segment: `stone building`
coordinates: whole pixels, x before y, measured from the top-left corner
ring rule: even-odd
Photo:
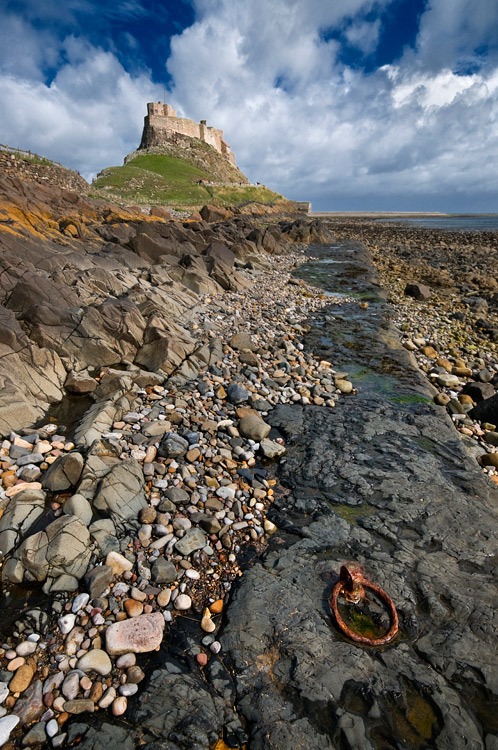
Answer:
[[[222,130],[207,125],[206,121],[202,120],[198,123],[186,118],[177,117],[176,111],[168,104],[160,102],[152,102],[147,104],[147,114],[144,119],[144,126],[140,148],[145,149],[160,146],[164,143],[172,140],[175,134],[199,139],[210,145],[226,158],[229,162],[235,166],[235,158],[229,146],[224,140]]]

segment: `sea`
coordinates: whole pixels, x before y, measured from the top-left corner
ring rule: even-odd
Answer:
[[[368,212],[363,213],[359,212],[317,212],[309,212],[310,217],[334,218],[335,219],[362,218],[383,223],[390,223],[418,228],[454,231],[498,231],[498,213],[494,214],[426,214],[406,215],[393,213],[390,216],[382,213]]]
[[[453,231],[498,231],[498,214],[487,214],[483,215],[456,215],[417,217],[409,218],[402,217],[392,218],[380,218],[376,220],[383,223],[392,223],[401,224],[418,228],[423,228]]]

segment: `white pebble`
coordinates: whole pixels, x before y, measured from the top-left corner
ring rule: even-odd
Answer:
[[[62,634],[66,635],[73,629],[75,622],[76,617],[75,614],[67,614],[58,619],[58,625],[60,630]]]
[[[48,736],[48,737],[52,738],[53,737],[58,733],[59,729],[58,722],[54,719],[52,719],[46,723],[46,732]]]
[[[192,602],[191,597],[185,594],[180,594],[175,600],[174,604],[177,610],[187,610],[191,608]]]
[[[78,595],[77,595],[73,601],[71,609],[73,613],[77,613],[80,609],[84,608],[88,604],[90,597],[88,593],[83,593]]]
[[[136,655],[133,653],[127,653],[118,657],[116,663],[116,667],[121,668],[128,668],[136,664]]]
[[[126,683],[120,687],[118,692],[122,696],[129,697],[137,693],[138,689],[138,685],[133,683]]]
[[[0,746],[3,746],[9,739],[11,733],[20,721],[19,717],[14,715],[9,715],[0,719]]]
[[[26,656],[32,654],[37,649],[37,644],[29,641],[25,641],[18,644],[16,648],[16,653],[20,656]]]

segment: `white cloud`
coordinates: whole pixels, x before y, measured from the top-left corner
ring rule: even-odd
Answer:
[[[380,19],[375,20],[377,21],[371,22],[361,21],[350,25],[345,31],[345,35],[349,43],[367,55],[374,52],[378,43],[381,26]]]
[[[105,52],[70,36],[64,43],[63,51],[67,59],[49,86],[42,81],[10,75],[0,76],[0,97],[2,104],[0,119],[1,140],[9,145],[25,147],[77,169],[88,179],[105,166],[122,163],[123,156],[138,146],[147,101],[159,98],[162,87],[153,85],[147,75],[130,76],[111,53]]]
[[[426,72],[429,53],[428,20],[423,18],[417,52],[408,53],[397,65],[386,66],[368,75],[346,68],[337,62],[337,43],[323,41],[322,30],[332,23],[344,24],[351,43],[371,53],[381,32],[377,23],[367,24],[362,13],[350,23],[339,15],[338,3],[308,3],[284,0],[244,2],[240,0],[197,0],[201,12],[198,22],[174,39],[168,67],[176,85],[173,92],[175,103],[193,118],[206,118],[223,128],[241,166],[251,179],[267,183],[290,197],[317,200],[324,207],[366,207],[466,209],[462,204],[468,199],[468,210],[493,210],[498,192],[498,180],[491,167],[498,157],[496,68],[462,76],[451,71],[464,41],[453,40],[447,65],[435,72]],[[450,23],[464,36],[464,16],[470,3],[458,0]],[[446,0],[433,0],[427,13],[434,23],[445,18],[439,6],[446,6]],[[481,23],[473,22],[473,40],[467,47],[478,44]],[[368,3],[358,3],[348,11],[368,10]],[[484,0],[478,0],[477,16],[482,19]]]
[[[28,23],[21,18],[13,15],[0,16],[0,46],[3,72],[21,78],[26,78],[42,79],[42,69],[46,67],[55,66],[59,59],[59,45],[54,34],[49,31],[37,31]]]
[[[367,13],[389,6],[390,0],[350,0],[346,3],[300,0],[194,0],[197,22],[172,40],[168,70],[172,78],[171,103],[186,116],[222,127],[240,166],[252,180],[263,182],[293,198],[310,199],[323,208],[497,210],[498,180],[495,167],[498,157],[498,65],[495,48],[482,58],[483,66],[475,67],[475,50],[493,42],[493,30],[498,26],[498,5],[495,0],[431,0],[421,20],[417,45],[399,61],[368,74],[341,64],[339,42],[329,39],[331,28],[342,29],[351,44],[366,55],[374,52],[383,27]],[[43,36],[18,20],[11,33],[28,52],[17,68],[4,62],[0,83],[0,140],[33,149],[75,167],[87,176],[112,163],[121,163],[123,156],[138,145],[146,102],[163,98],[163,87],[154,85],[148,72],[130,75],[113,54],[91,46],[81,38],[69,37],[59,46],[49,32]],[[49,86],[40,73],[51,61],[58,61],[58,72]],[[71,0],[64,13],[80,8],[89,0]],[[141,13],[140,3],[126,2],[128,13]],[[53,11],[57,5],[51,0],[46,5]]]
[[[430,0],[428,7],[421,19],[417,48],[417,61],[433,71],[458,65],[472,64],[475,60],[475,49],[491,47],[490,62],[495,65],[497,58],[498,3],[494,0]]]

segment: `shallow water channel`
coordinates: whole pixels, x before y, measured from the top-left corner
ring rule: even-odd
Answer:
[[[392,311],[364,246],[349,241],[341,245],[311,247],[312,260],[299,268],[295,274],[343,301],[318,313],[304,342],[317,356],[332,362],[334,370],[347,373],[357,392],[340,398],[332,411],[321,407],[277,407],[267,419],[285,436],[289,451],[277,474],[287,493],[275,501],[272,519],[279,528],[265,556],[243,578],[228,610],[229,621],[222,638],[240,678],[237,707],[247,717],[251,749],[288,747],[352,750],[498,748],[496,713],[496,629],[492,624],[496,591],[498,508],[498,493],[466,451],[445,411],[432,403],[433,392],[411,355],[402,346],[390,320]],[[386,646],[355,645],[340,632],[331,614],[329,599],[343,562],[360,563],[368,579],[382,587],[393,598],[401,624],[398,635]],[[375,637],[387,630],[385,607],[371,595],[361,607],[340,603],[341,617],[359,634]],[[268,680],[246,666],[257,662],[268,664]],[[257,645],[240,630],[239,622],[249,634],[253,627],[261,638]],[[480,611],[478,621],[466,613]]]

